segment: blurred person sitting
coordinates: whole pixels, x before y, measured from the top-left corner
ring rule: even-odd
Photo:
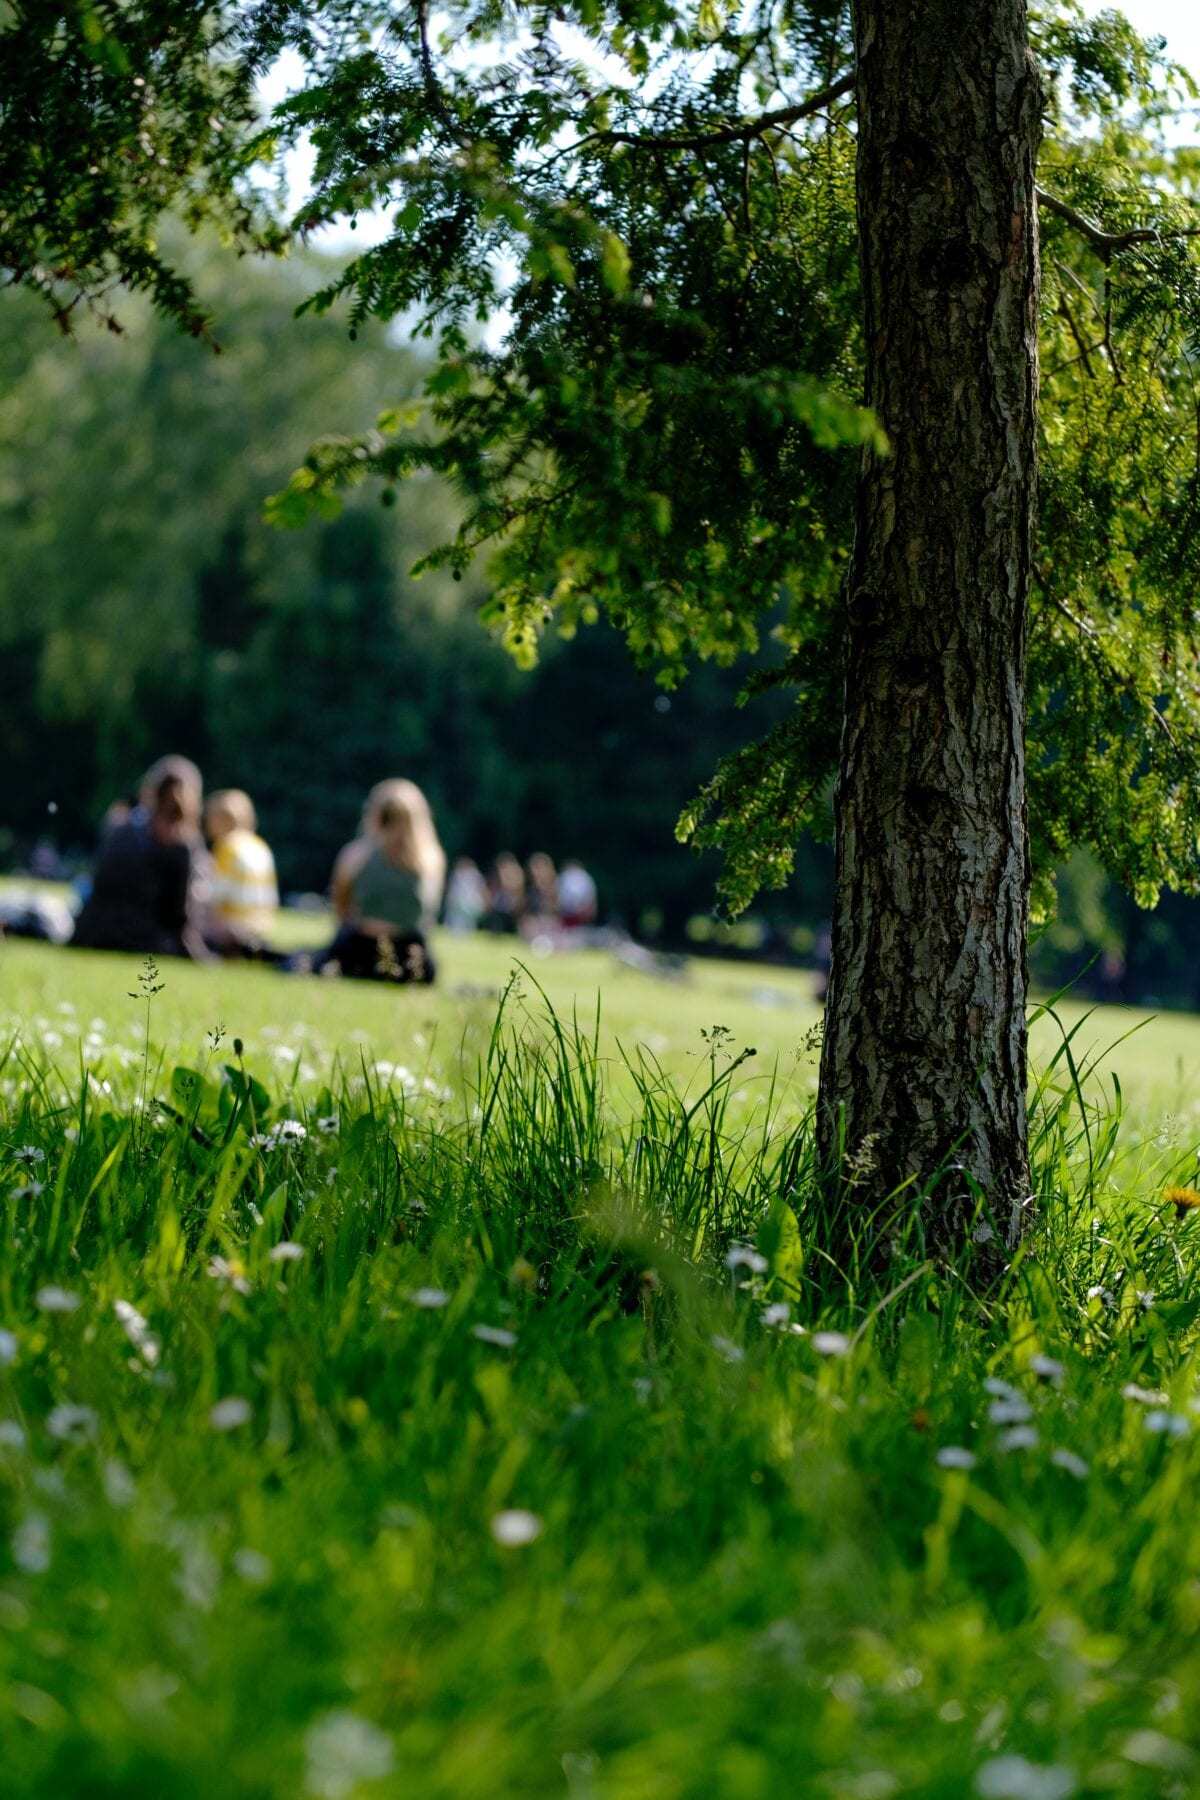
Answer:
[[[456,934],[465,934],[477,930],[487,909],[488,901],[487,885],[476,863],[470,857],[460,857],[455,862],[447,884],[444,911],[444,921],[447,929]]]
[[[514,933],[518,931],[525,909],[525,877],[520,863],[511,852],[502,851],[496,857],[488,883],[488,897],[486,921],[488,929],[497,933]]]
[[[148,771],[139,793],[139,803],[126,820],[109,830],[102,841],[93,874],[91,890],[76,921],[71,942],[79,947],[203,959],[208,955],[195,919],[196,871],[202,852],[199,834],[201,788],[199,771],[184,758],[163,758]]]
[[[558,878],[558,897],[560,922],[565,929],[578,929],[595,924],[598,913],[598,896],[594,879],[577,859],[568,859],[563,865]]]
[[[331,947],[313,963],[313,968],[354,978],[429,983],[434,979],[435,969],[427,938],[439,911],[447,863],[425,796],[411,780],[391,779],[378,783],[367,798],[359,836],[343,848],[335,862],[331,885],[334,908],[342,924]]]
[[[257,833],[257,820],[254,805],[245,791],[230,789],[210,794],[205,810],[205,829],[212,851],[205,933],[209,945],[221,955],[261,954],[275,924],[279,900],[274,857],[268,845]]]
[[[555,926],[558,922],[559,902],[557,873],[552,859],[545,852],[535,852],[529,857],[526,867],[524,930],[534,932]]]

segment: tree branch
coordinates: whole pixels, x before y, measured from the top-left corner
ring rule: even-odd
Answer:
[[[855,75],[852,71],[813,94],[805,101],[763,114],[757,118],[705,132],[661,135],[614,131],[598,132],[585,139],[586,143],[620,144],[659,150],[702,150],[735,142],[748,142],[772,130],[810,118],[850,92],[855,85]]]
[[[1187,238],[1200,236],[1200,227],[1163,229],[1155,227],[1133,228],[1121,233],[1108,233],[1066,202],[1038,187],[1035,191],[1039,206],[1061,218],[1083,236],[1105,261],[1115,253],[1138,244],[1155,242],[1171,238]]]

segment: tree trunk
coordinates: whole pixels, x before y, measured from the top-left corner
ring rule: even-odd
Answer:
[[[964,1169],[991,1200],[1000,1235],[1011,1230],[1028,1187],[1025,1018],[1028,867],[1024,762],[1025,635],[1036,475],[1038,257],[1034,174],[1043,94],[1027,44],[1024,0],[853,0],[857,52],[858,208],[869,402],[890,438],[890,457],[865,454],[858,480],[855,543],[847,589],[846,707],[837,795],[837,895],[821,1074],[819,1143],[826,1169],[842,1168],[844,1197],[883,1258],[899,1214],[910,1213],[932,1176],[951,1168],[920,1200],[925,1243],[945,1253],[960,1249],[977,1208]]]

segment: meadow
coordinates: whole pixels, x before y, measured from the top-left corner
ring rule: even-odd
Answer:
[[[884,1282],[821,1256],[809,1126],[819,1015],[803,974],[716,963],[656,974],[596,953],[513,962],[511,943],[444,941],[438,990],[389,992],[244,968],[161,967],[11,942],[0,947],[0,1742],[5,1796],[479,1797],[556,1795],[675,1800],[788,1793],[838,1800],[1188,1796],[1200,1785],[1200,1399],[1193,1346],[1200,1307],[1193,1207],[1163,1191],[1196,1184],[1198,1022],[1058,1006],[1035,1026],[1034,1185],[1027,1238],[1001,1292],[984,1295],[904,1241]]]

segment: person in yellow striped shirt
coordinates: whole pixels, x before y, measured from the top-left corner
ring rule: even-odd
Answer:
[[[205,810],[205,830],[212,847],[212,867],[206,936],[212,945],[227,954],[259,948],[272,931],[278,906],[278,889],[273,855],[267,843],[258,835],[254,805],[245,791],[230,789],[216,792],[209,796]]]

